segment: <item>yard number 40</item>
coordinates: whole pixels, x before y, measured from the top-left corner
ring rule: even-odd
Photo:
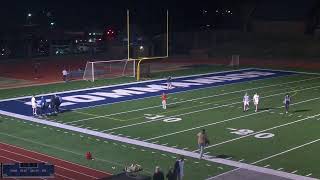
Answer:
[[[144,114],[146,119],[155,120],[161,120],[165,122],[175,122],[183,120],[181,118],[173,117],[167,117],[164,115],[156,115],[148,114]]]
[[[231,129],[234,130],[229,133],[236,134],[242,136],[244,136],[249,135],[254,133],[254,131],[249,129]],[[257,133],[259,134],[255,134],[254,137],[260,139],[272,138],[275,135],[271,133]]]

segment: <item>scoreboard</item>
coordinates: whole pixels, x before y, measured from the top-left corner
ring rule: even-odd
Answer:
[[[25,177],[23,178],[32,177],[40,177],[47,178],[54,177],[54,165],[49,164],[45,163],[1,163],[1,177],[6,178],[4,177],[9,177],[14,178],[14,177],[18,178]]]

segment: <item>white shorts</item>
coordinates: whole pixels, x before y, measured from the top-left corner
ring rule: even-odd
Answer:
[[[249,106],[249,101],[244,101],[243,103],[245,107],[246,105]]]
[[[162,104],[165,105],[166,105],[166,101],[164,100],[162,100]]]
[[[253,103],[255,104],[253,105],[258,105],[259,103],[259,101],[257,101]]]
[[[32,108],[35,109],[37,108],[37,105],[36,104],[32,104]]]

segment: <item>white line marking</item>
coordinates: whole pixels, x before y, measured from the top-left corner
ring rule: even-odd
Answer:
[[[225,175],[231,173],[240,169],[241,168],[238,168],[231,170],[217,175],[212,177],[207,178],[206,180],[213,180],[217,178]],[[224,169],[222,167],[218,167],[218,169]]]
[[[320,116],[320,114],[318,114],[314,115],[314,116],[301,119],[287,123],[272,127],[272,128],[265,129],[260,131],[257,131],[257,132],[246,135],[236,138],[235,138],[225,141],[215,144],[211,145],[206,147],[206,149],[213,147],[214,147],[224,144],[235,141],[241,139],[248,137],[251,137],[257,134],[258,134],[268,131],[282,127],[283,127],[293,124],[304,121]],[[195,152],[199,151],[198,149],[193,152]]]
[[[254,113],[248,114],[236,117],[227,119],[225,120],[219,121],[212,123],[207,124],[196,127],[191,128],[179,131],[173,133],[169,133],[164,135],[159,135],[161,136],[154,137],[147,139],[148,141],[151,140],[158,139],[160,138],[169,136],[186,132],[202,128],[214,125],[219,124],[226,122],[231,121],[238,119],[255,115],[266,112],[268,112],[268,110],[263,110],[265,111],[261,111]],[[315,98],[311,99],[292,104],[293,105],[300,104],[306,102],[312,101],[315,100],[320,99],[320,98]],[[284,106],[280,106],[276,108],[281,108]]]
[[[276,154],[270,156],[259,160],[254,162],[254,163],[251,164],[256,164],[263,161],[270,159],[274,157],[280,156],[281,155],[292,151],[298,149],[309,145],[317,142],[320,141],[320,137],[319,139],[314,140],[296,147],[292,148]]]
[[[318,78],[312,78],[301,80],[284,83],[275,84],[253,88],[245,89],[231,92],[219,94],[217,94],[209,96],[201,97],[178,102],[170,103],[167,105],[172,105],[181,103],[190,102],[201,99],[205,99],[213,97],[217,97],[219,96],[231,94],[253,90],[260,89],[268,87],[272,87],[285,84],[290,84],[300,82],[308,81],[316,79],[319,79],[320,77],[316,77]],[[141,111],[148,109],[158,108],[162,106],[160,105],[156,106],[154,106],[143,108],[137,109],[121,112],[111,114],[103,115],[99,116],[95,115],[96,117],[89,118],[73,121],[68,122],[65,124],[70,124],[74,122],[79,122],[86,121],[94,119],[106,117],[123,114],[134,112]],[[218,104],[215,105],[218,106]]]
[[[284,169],[283,168],[279,168],[276,170],[280,171]]]
[[[262,167],[269,167],[271,165],[268,164],[264,166]]]
[[[295,174],[298,170],[295,170],[291,172],[291,173]]]
[[[201,112],[210,110],[224,107],[228,106],[232,104],[238,104],[243,102],[235,102],[233,103],[227,104],[219,106],[215,106],[210,108],[200,109],[201,110],[191,111],[189,112],[166,117],[153,120],[145,121],[137,123],[130,124],[113,128],[107,129],[100,132],[106,132],[118,129],[121,129],[138,125],[155,122],[159,122],[166,118],[171,117],[169,118],[179,117],[187,115]],[[284,93],[279,93],[263,97],[260,99],[270,97],[277,96],[288,93],[288,92],[282,92]],[[314,87],[306,88],[304,90],[300,90],[298,91],[303,91],[311,89],[317,88],[318,86]],[[257,114],[261,112],[266,112],[269,110],[265,110],[252,114]],[[148,140],[152,139],[150,138],[151,139],[146,139]],[[288,91],[290,92],[292,91]],[[283,107],[282,105],[281,107]]]
[[[312,175],[312,173],[308,174],[305,176],[308,177]]]
[[[58,123],[56,122],[52,122],[21,115],[7,112],[0,110],[0,113],[29,121],[60,128],[77,132],[83,133],[89,135],[111,140],[128,144],[137,145],[141,147],[158,150],[169,153],[173,153],[185,156],[185,157],[198,158],[200,154],[184,150],[159,145],[141,141],[131,139],[117,136],[100,132],[85,129]],[[208,161],[222,164],[235,167],[239,167],[257,172],[261,172],[278,176],[283,177],[294,179],[303,179],[301,178],[308,179],[302,176],[285,172],[281,172],[252,165],[228,160],[215,158],[212,156],[205,156],[204,160]]]
[[[231,130],[234,131],[238,129],[231,128],[226,128],[229,130]]]

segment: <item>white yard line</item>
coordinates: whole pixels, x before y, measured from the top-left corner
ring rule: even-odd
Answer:
[[[182,155],[186,157],[199,158],[199,155],[200,154],[188,151],[160,145],[141,141],[113,135],[86,129],[75,127],[69,125],[48,121],[26,116],[0,110],[0,114],[26,120],[29,121],[47,125],[55,127],[82,133],[85,134],[111,140],[120,142],[128,144],[135,145],[145,148],[159,150],[165,152]],[[292,179],[309,179],[309,178],[294,174],[291,174],[286,172],[282,172],[274,170],[256,166],[244,163],[232,161],[231,160],[221,159],[215,158],[211,156],[205,156],[205,160],[230,166],[241,168],[264,173]],[[0,134],[5,134],[3,133],[0,132]]]
[[[320,76],[320,73],[311,72],[299,71],[293,71],[287,70],[280,69],[276,70],[272,70],[274,71],[278,71],[287,72],[296,73],[310,75],[316,75]],[[254,69],[263,70],[269,70],[271,69],[263,68],[256,68]]]
[[[263,161],[276,157],[281,155],[292,151],[306,146],[313,144],[320,141],[320,137],[319,139],[314,140],[307,143],[303,144],[299,146],[297,146],[293,148],[287,150],[273,155],[267,157],[254,162],[251,164],[256,164]]]
[[[220,121],[219,121],[212,123],[203,125],[196,127],[191,128],[179,131],[172,133],[170,133],[147,139],[145,140],[147,141],[169,136],[182,133],[184,132],[191,131],[196,129],[200,129],[201,128],[218,124],[226,122],[231,121],[245,117],[256,115],[262,113],[270,111],[268,110],[262,110],[264,111],[260,111],[249,114],[244,115],[228,119]],[[294,103],[291,105],[295,105],[315,100],[320,99],[320,96],[319,98],[315,98],[303,101],[301,101],[297,103]],[[282,108],[285,106],[278,106],[280,107],[275,107],[278,108]],[[171,116],[174,117],[176,116]],[[177,116],[179,116],[178,114]],[[154,119],[153,121],[155,121]]]
[[[276,126],[259,131],[258,131],[254,133],[238,137],[239,138],[235,138],[225,141],[215,144],[207,146],[206,149],[214,147],[225,144],[235,141],[245,138],[254,136],[254,135],[262,133],[268,131],[283,127],[294,124],[300,122],[301,122],[318,117],[320,116],[320,114],[315,114],[317,115],[310,116],[306,118],[301,119],[287,123]],[[200,150],[196,150],[193,152],[197,152]],[[320,97],[318,98],[319,100],[320,98]]]
[[[264,86],[259,87],[255,88],[251,88],[240,90],[224,93],[217,94],[213,95],[196,98],[191,99],[177,102],[172,103],[168,103],[168,105],[173,105],[187,102],[191,102],[199,100],[204,99],[215,97],[220,97],[218,96],[233,94],[243,92],[260,89],[282,85],[290,84],[295,83],[308,81],[316,79],[320,79],[320,77],[316,77],[318,78],[311,78],[303,80],[294,81],[283,83],[275,84]],[[84,119],[67,122],[65,123],[69,124],[78,122],[87,121],[94,119],[102,118],[107,117],[118,115],[125,114],[133,112],[137,112],[149,109],[158,108],[162,106],[160,105],[156,105],[158,106],[154,106],[142,108],[126,111],[111,114],[96,116],[98,115],[93,115],[96,117],[86,118]],[[75,112],[80,112],[76,110],[75,110]],[[287,88],[282,88],[285,89]],[[211,86],[210,88],[212,88]]]
[[[215,176],[207,178],[206,180],[212,180],[225,175],[228,174],[233,173],[233,172],[238,170],[242,168],[235,168],[235,169],[228,171],[224,173],[219,174]]]
[[[117,127],[104,130],[100,131],[102,132],[105,132],[118,129],[121,129],[138,125],[150,123],[158,121],[160,121],[166,118],[170,118],[179,117],[187,115],[201,112],[210,110],[224,107],[236,104],[241,104],[242,102],[237,101],[239,102],[229,103],[231,104],[220,105],[209,108],[207,108],[199,110],[189,112],[181,114],[173,115],[174,116],[169,116],[162,118],[136,123],[126,125]],[[268,98],[268,97],[272,97],[288,93],[293,92],[293,91],[286,91],[288,92],[279,93],[267,96],[262,97],[261,99]],[[320,87],[320,86],[314,86],[316,87],[312,87],[299,90],[294,90],[294,93],[295,92],[308,90],[313,89]],[[269,110],[264,110],[266,111],[259,111],[261,112],[265,112]],[[255,113],[253,114],[258,114],[259,112]],[[282,105],[281,107],[283,107]]]

